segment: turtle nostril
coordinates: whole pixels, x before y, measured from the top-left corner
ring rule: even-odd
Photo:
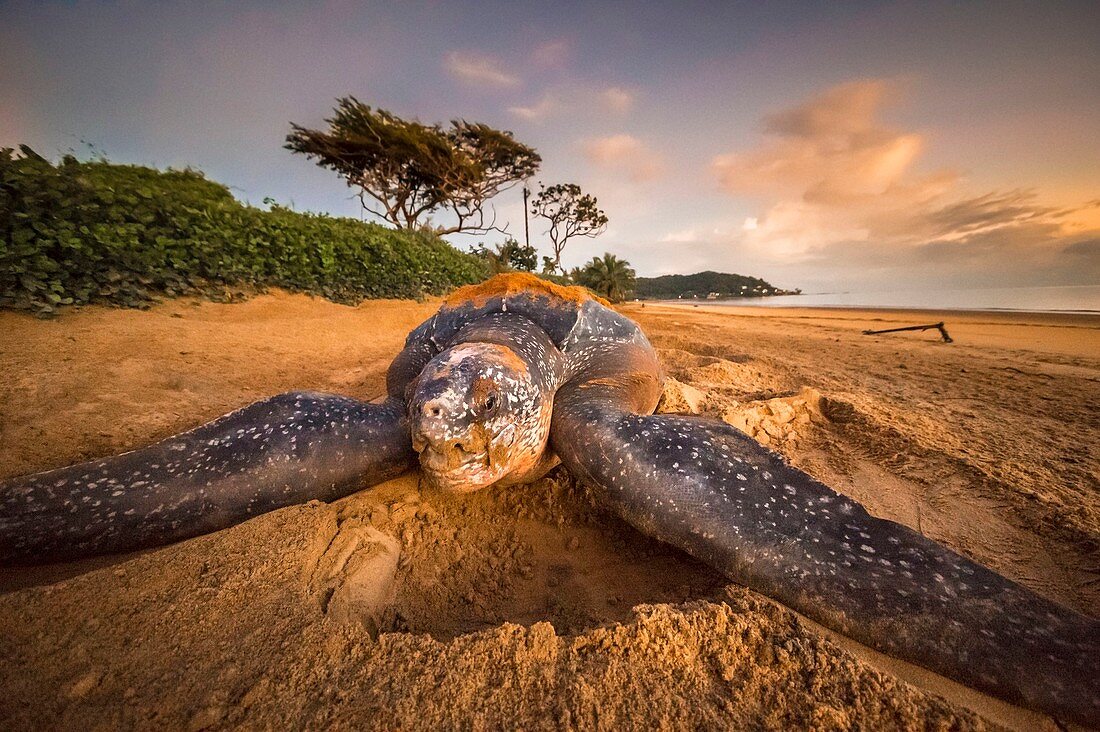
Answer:
[[[465,450],[463,443],[457,442],[454,445],[455,449],[462,451],[466,451]]]
[[[434,416],[438,416],[441,414],[441,410],[437,407],[436,407],[431,410],[433,415]]]

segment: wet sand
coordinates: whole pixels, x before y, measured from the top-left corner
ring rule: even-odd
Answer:
[[[830,634],[601,512],[584,489],[559,471],[530,486],[453,497],[421,490],[412,474],[329,505],[317,503],[277,511],[223,532],[146,553],[54,567],[0,571],[0,726],[6,729],[300,727],[620,728],[625,725],[756,728],[1058,729],[1052,722]],[[1050,597],[1094,616],[1100,609],[1100,316],[639,306],[623,308],[644,326],[673,380],[668,406],[699,411],[734,423],[877,514],[908,525]],[[146,312],[87,308],[50,321],[0,312],[0,477],[36,471],[137,447],[282,390],[315,389],[368,398],[382,394],[386,367],[409,330],[434,311],[436,303],[375,301],[352,307],[275,292],[234,306],[174,300]],[[861,330],[942,320],[956,342],[943,345],[935,332],[864,336]]]

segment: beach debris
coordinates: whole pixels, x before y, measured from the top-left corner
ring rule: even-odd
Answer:
[[[939,329],[943,342],[952,344],[953,340],[949,335],[945,327],[945,323],[941,321],[937,323],[922,325],[908,326],[895,328],[876,330],[862,330],[863,335],[874,335],[898,332],[907,331],[923,331],[933,329]]]

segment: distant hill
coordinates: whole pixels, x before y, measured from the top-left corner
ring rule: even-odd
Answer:
[[[640,299],[669,299],[686,298],[710,299],[739,297],[757,297],[784,294],[795,294],[800,291],[793,292],[780,289],[760,278],[736,274],[707,271],[688,275],[668,275],[652,278],[636,277],[634,295]]]

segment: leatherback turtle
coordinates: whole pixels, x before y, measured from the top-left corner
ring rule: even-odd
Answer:
[[[598,492],[608,507],[635,527],[713,566],[734,581],[759,591],[843,634],[1006,699],[1079,723],[1100,726],[1100,622],[1058,605],[897,523],[872,517],[862,506],[811,478],[733,427],[701,417],[653,415],[664,381],[655,352],[637,325],[579,288],[562,288],[529,275],[503,275],[458,291],[429,319],[412,332],[387,373],[387,398],[374,403],[314,392],[292,392],[260,401],[182,434],[125,454],[0,483],[0,563],[39,563],[156,546],[227,527],[273,509],[313,499],[329,501],[391,478],[420,464],[427,481],[446,491],[460,491],[532,481],[559,462]]]

